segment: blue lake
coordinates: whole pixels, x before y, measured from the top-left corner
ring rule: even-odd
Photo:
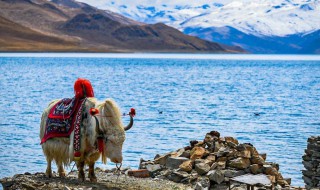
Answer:
[[[250,55],[208,55],[166,55],[158,54],[152,55],[122,54],[89,54],[85,55],[81,54],[0,54],[0,128],[0,178],[26,172],[45,172],[46,162],[39,141],[39,125],[42,112],[51,100],[73,96],[73,84],[78,77],[87,78],[92,82],[98,100],[113,98],[125,113],[132,107],[136,108],[137,114],[134,127],[127,134],[123,150],[124,154],[124,166],[138,167],[140,158],[151,159],[157,154],[165,153],[188,145],[190,140],[202,140],[208,131],[217,130],[224,136],[234,136],[242,143],[251,142],[260,153],[267,153],[267,160],[279,163],[283,176],[292,178],[292,185],[304,186],[301,171],[304,167],[301,163],[308,136],[320,134],[320,56],[303,57],[295,56],[284,56]],[[104,168],[115,167],[110,163],[103,165],[99,161],[98,166]],[[124,117],[124,123],[128,123],[128,118]],[[254,116],[257,111],[261,116]]]

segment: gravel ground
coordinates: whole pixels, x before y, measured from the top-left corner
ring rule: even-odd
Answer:
[[[16,174],[15,176],[1,179],[0,181],[3,185],[4,190],[8,189],[9,190],[23,189],[32,190],[56,190],[60,189],[65,190],[92,190],[96,189],[107,190],[167,190],[193,189],[191,187],[183,184],[178,184],[171,181],[165,180],[156,179],[148,178],[137,178],[129,176],[122,174],[119,175],[115,174],[110,171],[103,171],[97,168],[96,175],[99,181],[95,183],[90,182],[87,178],[85,182],[80,182],[77,178],[77,172],[71,172],[66,178],[62,178],[58,177],[47,178],[44,173],[38,173],[32,174],[28,173],[22,174]],[[86,174],[87,177],[87,171]]]

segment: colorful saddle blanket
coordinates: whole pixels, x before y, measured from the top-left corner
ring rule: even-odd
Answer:
[[[46,128],[44,136],[41,141],[41,144],[47,141],[48,139],[56,137],[69,137],[72,132],[75,128],[80,128],[82,117],[82,113],[84,106],[85,99],[80,99],[73,97],[75,98],[67,98],[63,99],[55,104],[51,109],[48,116],[46,124]]]

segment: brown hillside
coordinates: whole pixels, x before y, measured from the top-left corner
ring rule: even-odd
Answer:
[[[51,1],[43,0],[2,0],[0,3],[0,17],[1,21],[0,30],[0,43],[1,47],[0,51],[88,51],[111,52],[135,52],[139,51],[150,52],[230,52],[226,47],[214,42],[210,42],[186,35],[175,29],[164,24],[145,24],[134,21],[118,14],[107,11],[97,9],[84,3],[80,3],[73,0],[55,0]]]

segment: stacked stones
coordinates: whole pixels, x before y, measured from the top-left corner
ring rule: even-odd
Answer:
[[[306,155],[302,156],[303,160],[302,162],[306,170],[302,170],[303,176],[304,181],[306,185],[306,189],[320,189],[320,136],[316,137],[312,136],[313,137],[308,138],[308,142],[307,149],[305,149],[305,154]]]
[[[272,182],[282,186],[282,187],[290,185],[290,179],[284,179],[279,171],[279,165],[275,163],[266,162],[266,154],[259,154],[255,147],[249,143],[239,144],[238,140],[232,137],[220,137],[220,133],[216,131],[212,131],[207,133],[203,141],[190,141],[190,146],[185,147],[173,152],[168,153],[164,155],[157,155],[153,161],[147,161],[141,160],[139,169],[146,169],[150,172],[152,177],[167,179],[180,183],[191,183],[195,185],[195,189],[205,189],[214,188],[220,184],[226,184],[230,178],[250,173],[253,174],[266,174]]]

